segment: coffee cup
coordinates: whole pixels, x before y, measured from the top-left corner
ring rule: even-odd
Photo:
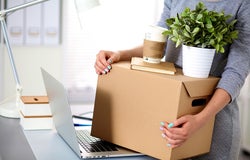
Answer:
[[[167,29],[157,26],[151,25],[149,26],[148,26],[146,30],[145,35],[143,46],[143,59],[145,62],[152,63],[160,63],[160,62],[163,57],[166,45],[167,36],[162,34],[163,32],[167,30]]]

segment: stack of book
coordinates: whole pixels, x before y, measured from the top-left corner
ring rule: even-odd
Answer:
[[[20,115],[20,123],[22,126],[24,130],[33,130],[52,129],[53,127],[53,123],[52,116],[49,104],[48,97],[46,96],[21,96]]]

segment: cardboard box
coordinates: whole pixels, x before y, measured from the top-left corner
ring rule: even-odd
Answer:
[[[212,119],[180,147],[173,149],[166,146],[167,142],[161,137],[160,122],[163,121],[172,122],[183,115],[197,113],[201,111],[209,100],[218,82],[219,78],[211,77],[204,79],[193,78],[184,76],[181,71],[177,69],[176,75],[168,75],[132,70],[130,68],[130,62],[123,62],[112,65],[112,70],[109,74],[98,77],[98,81],[92,127],[92,135],[122,146],[142,153],[159,159],[174,160],[191,157],[209,152],[210,148],[214,122],[214,118]]]

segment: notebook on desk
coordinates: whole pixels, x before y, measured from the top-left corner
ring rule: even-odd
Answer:
[[[50,105],[54,123],[56,129],[58,133],[62,138],[80,158],[89,158],[87,159],[96,158],[114,157],[135,156],[142,155],[142,154],[123,148],[90,135],[90,128],[82,130],[76,130],[73,123],[72,115],[67,96],[66,91],[63,85],[47,72],[41,68],[41,70]]]

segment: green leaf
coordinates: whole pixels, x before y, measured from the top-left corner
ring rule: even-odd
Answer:
[[[184,37],[185,35],[186,37],[191,38],[191,37],[187,30],[183,30]]]
[[[229,26],[234,26],[237,21],[236,19],[232,21],[229,23]]]
[[[217,33],[216,39],[217,37],[217,42],[220,42],[223,38],[222,34],[221,33]]]
[[[167,30],[162,33],[164,35],[172,35],[172,31],[171,30]]]
[[[201,48],[206,48],[206,44],[204,43],[202,43]]]
[[[215,47],[216,51],[220,52],[218,51],[220,51],[220,45],[218,43]]]
[[[184,12],[189,13],[190,12],[190,8],[186,7],[184,11]]]
[[[211,17],[210,20],[214,22],[214,21],[218,20],[214,17]]]
[[[198,39],[193,43],[196,45],[200,44],[201,43],[199,39]]]
[[[212,26],[212,23],[209,17],[206,17],[206,24],[211,24]]]
[[[219,51],[220,53],[224,53],[225,51],[224,47],[221,47]]]
[[[197,27],[193,29],[195,30],[192,31],[193,34],[197,34],[200,30],[200,29],[201,28]]]
[[[190,17],[192,20],[195,20],[195,15],[196,14],[192,13],[191,12]]]
[[[195,19],[198,21],[203,18],[203,15],[202,14],[198,14],[197,18]]]
[[[214,32],[214,28],[212,27],[213,28],[208,28],[208,32],[213,33]]]
[[[173,36],[178,37],[179,35],[177,31],[175,30],[173,30]]]
[[[225,28],[221,31],[221,34],[225,34],[228,30],[229,29]]]
[[[204,31],[202,31],[202,36],[205,37],[206,36],[206,32]]]
[[[185,27],[186,31],[190,33],[191,31],[190,32],[190,27],[187,25],[185,25]]]
[[[173,24],[175,20],[174,18],[170,18],[166,20],[167,25],[169,26]]]
[[[233,30],[230,34],[230,35],[232,38],[233,39],[239,38],[238,37],[238,31],[236,29],[234,32]]]
[[[174,42],[176,43],[178,39],[177,37],[171,37],[170,39]]]
[[[188,8],[184,8],[186,9],[182,12],[181,16],[184,17],[189,16],[190,8],[186,7]]]
[[[226,17],[225,15],[225,20],[226,20],[232,17],[232,15],[227,15]],[[224,13],[223,12],[223,14],[224,14]]]
[[[179,38],[176,43],[176,47],[180,46],[182,42],[181,41]]]
[[[201,28],[204,28],[204,23],[199,21],[196,21],[196,23],[200,25]]]
[[[212,24],[206,24],[206,28],[210,29],[214,27],[213,26]]]
[[[204,3],[203,2],[199,2],[196,6],[196,10],[202,10],[204,7]]]
[[[212,38],[209,42],[209,44],[213,46],[215,44],[215,40],[213,39]]]

